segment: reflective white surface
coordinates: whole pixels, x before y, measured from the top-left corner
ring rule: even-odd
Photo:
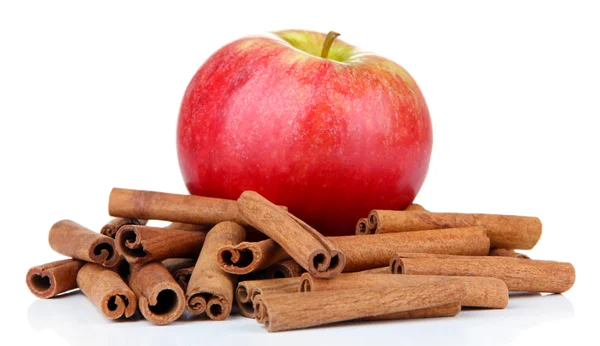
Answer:
[[[31,329],[33,340],[50,330],[71,345],[165,345],[169,344],[184,345],[204,344],[209,345],[280,345],[284,344],[312,345],[317,340],[322,344],[350,344],[363,345],[371,343],[384,343],[393,340],[406,345],[422,344],[483,345],[500,345],[523,344],[542,335],[545,340],[569,339],[566,330],[572,331],[577,329],[576,313],[571,301],[564,295],[541,295],[533,294],[513,295],[507,308],[503,310],[464,310],[457,317],[415,320],[370,322],[349,322],[297,331],[269,333],[255,321],[237,315],[224,322],[214,322],[203,318],[189,321],[181,320],[167,326],[157,327],[143,320],[113,322],[103,317],[81,293],[74,293],[65,297],[51,300],[34,300],[27,310],[27,321]]]

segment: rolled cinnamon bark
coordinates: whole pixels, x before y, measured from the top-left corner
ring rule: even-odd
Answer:
[[[412,203],[414,204],[411,204],[405,208],[405,211],[427,211],[424,207],[419,204],[418,204]]]
[[[194,267],[186,267],[188,268],[183,268],[175,270],[172,274],[173,277],[183,290],[184,292],[187,291],[188,284],[192,275]]]
[[[169,258],[167,259],[161,261],[161,262],[169,272],[173,275],[175,271],[185,268],[192,267],[196,264],[196,259],[186,258]]]
[[[495,256],[508,257],[524,259],[530,259],[530,257],[524,254],[515,251],[510,249],[504,249],[497,248],[493,249],[490,249],[488,256]]]
[[[231,311],[235,288],[236,280],[236,276],[222,271],[217,260],[217,254],[219,249],[225,246],[238,244],[244,240],[245,234],[244,228],[233,222],[223,222],[218,224],[209,231],[206,237],[205,243],[194,269],[189,282],[186,293],[188,309],[192,314],[199,314],[206,312],[209,317],[214,320],[223,320],[229,316]]]
[[[405,232],[446,228],[474,226],[480,226],[486,229],[491,242],[491,247],[514,249],[532,249],[541,237],[542,227],[540,219],[536,217],[502,215],[482,214],[440,213],[409,211],[373,210],[369,215],[369,225],[375,229],[375,233],[382,233]]]
[[[138,219],[122,218],[114,218],[103,226],[100,233],[111,238],[115,238],[117,232],[119,228],[125,225],[146,225],[147,220]]]
[[[60,294],[77,288],[76,276],[78,272],[85,262],[79,260],[67,259],[48,263],[30,268],[27,273],[26,278],[27,285],[32,294],[39,298],[50,298]]]
[[[395,313],[364,318],[360,319],[364,321],[381,320],[391,320],[414,319],[425,318],[448,317],[452,317],[457,315],[461,310],[461,302],[455,302],[450,304],[429,308],[420,309]]]
[[[467,227],[463,228],[446,229],[412,232],[377,234],[366,237],[349,236],[331,237],[327,238],[346,256],[345,272],[352,272],[381,267],[388,265],[391,257],[396,253],[409,252],[418,252],[459,255],[466,255],[485,256],[489,251],[489,240],[484,229],[480,227]]]
[[[369,274],[391,274],[390,267],[388,266],[386,267],[384,267],[369,269],[357,272],[354,273]]]
[[[314,278],[309,275],[303,274],[301,278],[302,280],[299,286],[300,291],[304,292],[336,290],[355,289],[376,289],[382,287],[401,287],[448,282],[460,282],[464,284],[466,294],[461,303],[462,306],[471,307],[478,307],[502,309],[506,307],[509,299],[507,286],[502,280],[489,277],[442,276],[416,275],[394,275],[382,274],[362,275],[358,273],[350,273],[348,274],[342,274],[335,278],[327,280]]]
[[[116,319],[124,316],[127,318],[131,317],[137,309],[137,300],[136,296],[119,275],[112,270],[95,263],[86,263],[79,271],[77,275],[77,283],[80,289],[103,314],[110,319]]]
[[[460,256],[445,256],[441,258],[425,257],[412,254],[400,254],[392,259],[393,272],[401,274],[414,275],[474,276],[489,277],[497,278],[505,282],[509,291],[532,292],[542,292],[563,293],[571,288],[575,280],[575,270],[572,264],[561,262],[534,260],[524,260],[515,258],[494,256],[470,257],[464,258]]]
[[[443,284],[431,284],[398,288],[394,287],[371,290],[362,290],[326,291],[303,293],[290,293],[263,295],[257,295],[254,299],[254,308],[257,321],[263,324],[271,332],[309,327],[350,320],[443,306],[454,303],[458,303],[464,298],[465,292],[464,285],[459,283],[445,283]]]
[[[282,278],[298,277],[302,275],[305,271],[298,263],[291,259],[274,264],[265,270],[265,276],[267,279]]]
[[[208,232],[210,229],[210,227],[205,225],[190,224],[177,222],[172,222],[172,223],[165,227],[163,228],[167,229],[171,229],[187,231],[197,231],[195,232],[201,231]]]
[[[184,292],[161,262],[150,262],[138,265],[132,265],[131,275],[129,281],[129,286],[136,295],[138,302],[138,306],[142,314],[147,320],[156,324],[162,325],[170,323],[178,319],[183,313],[185,309],[185,297]]]
[[[374,231],[374,229],[370,229],[369,226],[368,222],[368,218],[362,218],[358,220],[355,230],[355,234],[357,235],[361,235],[372,234]]]
[[[131,226],[127,225],[121,227],[117,233],[115,241],[118,252],[130,263],[139,264],[154,261],[160,261],[167,258],[176,257],[188,258],[197,257],[200,252],[203,243],[207,233],[203,231],[196,231],[173,229],[166,230],[162,228],[143,226]]]
[[[298,286],[301,280],[301,277],[291,277],[287,278],[283,278],[243,281],[239,282],[235,294],[237,304],[241,314],[246,317],[253,318],[255,317],[252,299],[258,294],[285,293],[289,293],[298,292]]]
[[[290,256],[276,243],[270,239],[257,242],[242,242],[238,244],[225,246],[218,250],[218,262],[222,270],[231,274],[242,275],[261,270],[269,267],[274,264],[290,258]]]
[[[345,255],[321,234],[301,220],[289,213],[282,210],[272,203],[253,191],[245,191],[238,200],[240,212],[250,225],[267,235],[277,243],[299,264],[306,270],[315,276],[324,278],[333,277],[343,270],[345,263]]]
[[[109,198],[109,214],[116,217],[161,220],[191,224],[212,226],[224,221],[233,221],[246,227],[246,222],[240,214],[236,201],[232,200],[186,195],[182,195],[148,191],[113,188]],[[287,207],[280,207],[286,211]]]
[[[106,267],[115,267],[122,258],[114,249],[114,239],[95,232],[69,220],[61,220],[53,225],[49,233],[49,243],[52,249],[63,255],[90,262],[101,264]]]

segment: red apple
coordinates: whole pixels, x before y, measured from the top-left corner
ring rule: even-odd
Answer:
[[[356,222],[374,209],[402,209],[412,202],[424,181],[428,168],[432,145],[431,121],[425,100],[413,78],[398,64],[377,55],[363,52],[340,40],[331,33],[327,43],[325,34],[315,32],[294,30],[277,32],[273,36],[247,37],[228,44],[212,55],[197,72],[187,88],[181,106],[178,122],[177,144],[180,167],[189,192],[198,195],[236,199],[244,190],[255,190],[276,204],[288,206],[290,211],[326,235],[353,235]]]

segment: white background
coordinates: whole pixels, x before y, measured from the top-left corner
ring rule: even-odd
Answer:
[[[597,256],[599,195],[600,41],[600,12],[591,2],[459,2],[307,1],[289,2],[189,3],[101,1],[94,4],[73,1],[3,2],[0,6],[0,117],[2,241],[2,335],[6,338],[18,337],[21,342],[49,345],[174,344],[314,344],[317,339],[330,344],[398,343],[407,344],[536,344],[595,343],[585,336],[596,329],[598,302]],[[515,297],[504,311],[465,311],[455,318],[377,323],[353,323],[301,331],[270,334],[256,322],[238,317],[226,322],[192,321],[158,328],[146,322],[122,323],[106,321],[80,293],[56,300],[36,300],[28,291],[23,280],[28,267],[60,258],[47,245],[47,231],[55,221],[68,217],[97,230],[107,221],[108,193],[113,186],[185,193],[176,158],[175,131],[179,103],[190,78],[209,55],[224,44],[246,35],[291,28],[341,32],[343,40],[387,57],[404,66],[418,82],[428,102],[434,127],[434,148],[429,174],[417,200],[430,210],[536,215],[544,222],[544,234],[538,246],[528,253],[534,258],[573,262],[578,272],[575,287],[564,295]]]

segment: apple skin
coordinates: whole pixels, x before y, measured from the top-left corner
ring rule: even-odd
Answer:
[[[325,235],[353,235],[357,220],[373,209],[403,209],[414,200],[427,174],[432,146],[432,127],[428,109],[422,93],[413,79],[403,68],[391,61],[373,54],[362,53],[341,40],[334,41],[327,59],[319,57],[325,34],[306,31],[282,31],[270,36],[249,37],[232,42],[214,53],[198,70],[189,84],[181,104],[177,132],[177,145],[180,168],[190,194],[235,199],[245,190],[254,190],[275,203],[288,206],[289,210]]]

